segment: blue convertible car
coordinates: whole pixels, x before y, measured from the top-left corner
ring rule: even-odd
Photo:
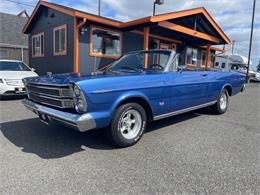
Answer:
[[[81,75],[78,73],[74,73],[51,75],[40,77],[32,77],[24,79],[25,86],[28,93],[28,98],[23,100],[23,104],[29,109],[38,115],[42,121],[47,123],[54,122],[58,122],[83,132],[91,129],[109,127],[110,136],[114,144],[120,147],[124,147],[132,145],[138,142],[143,134],[149,121],[157,120],[193,110],[210,106],[218,114],[225,113],[228,107],[229,97],[234,95],[244,90],[245,82],[245,75],[230,71],[226,72],[218,70],[204,68],[198,69],[190,69],[184,66],[180,66],[178,56],[174,51],[162,50],[144,51],[134,52],[123,56],[102,71],[96,72],[91,75]]]

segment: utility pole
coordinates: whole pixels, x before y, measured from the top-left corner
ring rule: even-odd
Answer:
[[[236,40],[233,40],[232,43],[232,53],[233,55],[235,44]]]
[[[102,15],[101,14],[101,0],[98,0],[98,16]]]
[[[158,5],[162,5],[164,2],[164,0],[155,0],[153,4],[153,16],[155,15],[156,3]]]
[[[246,78],[247,83],[249,80],[249,70],[250,66],[251,54],[252,43],[253,35],[254,25],[255,9],[256,0],[253,0],[253,4],[252,19],[251,27],[250,42],[249,47],[248,62],[247,69]]]

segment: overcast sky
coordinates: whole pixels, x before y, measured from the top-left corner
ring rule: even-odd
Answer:
[[[228,36],[232,40],[236,40],[235,45],[235,53],[248,57],[248,52],[250,32],[252,8],[253,0],[164,0],[165,2],[163,5],[157,6],[156,11],[157,14],[199,7],[205,7],[211,15]],[[152,14],[153,2],[155,0],[101,0],[102,4],[102,15],[108,17],[123,21],[126,21],[150,15]],[[36,5],[37,1],[35,0],[1,0],[0,5],[0,12],[11,13],[16,14],[25,9],[30,15],[34,7],[21,4]],[[256,0],[256,6],[255,25],[252,52],[252,58],[253,66],[257,65],[260,59],[260,0]],[[49,1],[78,9],[92,13],[97,14],[98,4],[98,0],[49,0]],[[19,2],[23,4],[14,3],[9,1]],[[230,50],[231,46],[225,47]]]

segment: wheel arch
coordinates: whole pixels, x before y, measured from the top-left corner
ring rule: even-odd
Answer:
[[[148,121],[152,121],[154,113],[152,108],[149,102],[148,98],[143,95],[137,94],[133,95],[131,95],[125,96],[119,99],[116,104],[115,104],[113,108],[113,112],[120,106],[127,103],[137,103],[141,105],[144,109],[146,112],[147,117]]]
[[[221,91],[225,89],[226,89],[230,97],[231,95],[232,97],[233,90],[231,84],[225,84],[222,89]]]

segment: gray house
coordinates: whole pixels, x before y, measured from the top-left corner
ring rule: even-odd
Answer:
[[[0,13],[0,59],[4,59],[19,60],[23,61],[28,64],[29,61],[28,56],[28,35],[23,34],[22,30],[28,19],[28,14],[24,11],[16,15],[8,14],[4,13]]]
[[[215,51],[224,52],[223,50],[212,46],[217,45],[230,44],[231,42],[227,36],[210,15],[203,7],[141,18],[127,22],[123,22],[100,16],[95,15],[68,7],[43,1],[39,1],[23,30],[24,33],[29,35],[29,56],[30,66],[36,69],[37,74],[43,75],[49,72],[55,73],[78,72],[84,74],[88,74],[94,71],[99,70],[108,65],[123,54],[133,51],[139,50],[158,49],[167,49],[174,50],[180,54],[180,64],[185,64],[193,68],[202,67],[214,67]]]

